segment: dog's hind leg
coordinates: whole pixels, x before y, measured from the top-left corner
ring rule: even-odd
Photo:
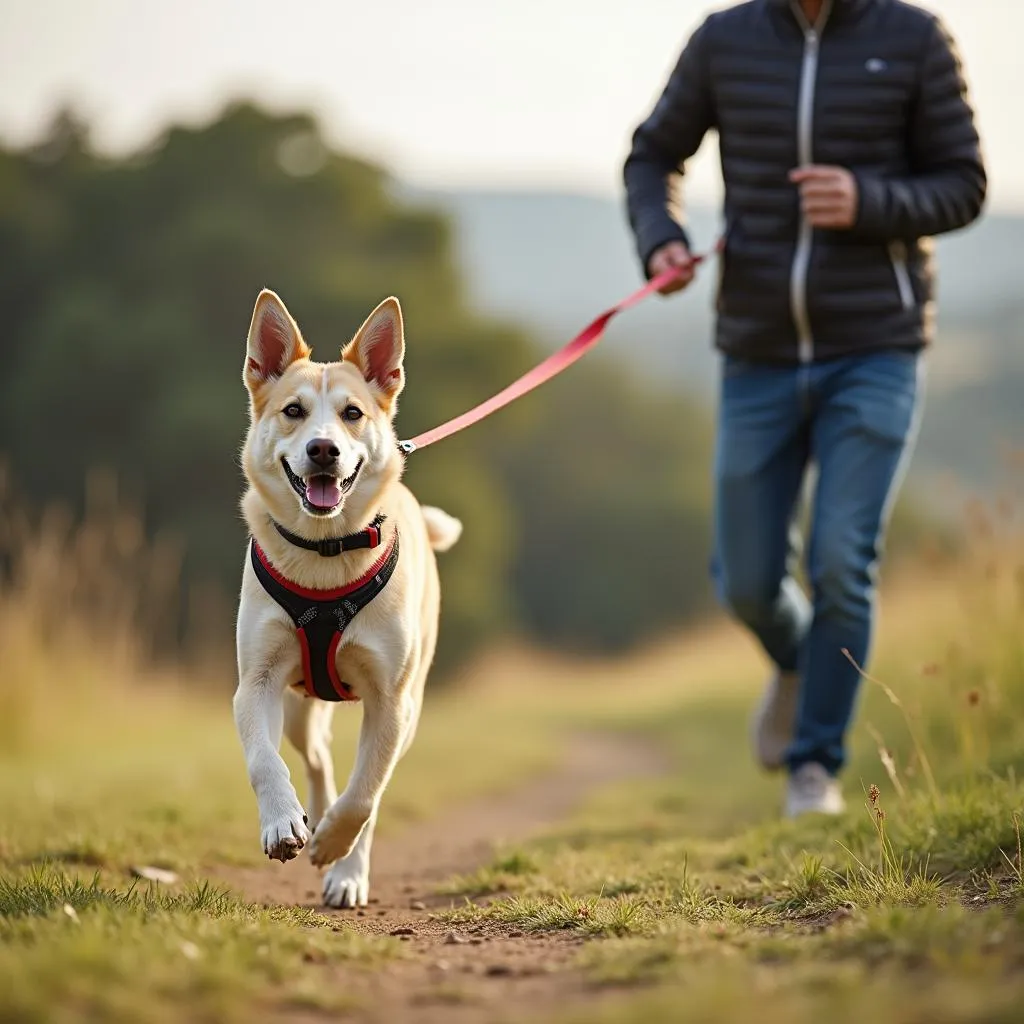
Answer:
[[[377,816],[376,808],[360,833],[350,853],[333,864],[324,877],[323,898],[326,905],[338,908],[353,908],[367,905],[369,893],[370,856]],[[410,749],[416,733],[422,705],[423,683],[421,678],[408,692],[407,715],[401,744],[397,760],[401,760]]]
[[[285,697],[284,718],[284,733],[302,758],[306,769],[309,789],[307,805],[310,831],[314,830],[337,796],[331,752],[331,724],[334,708],[332,704],[289,691]]]
[[[366,905],[369,897],[369,879],[371,850],[377,814],[374,810],[348,855],[336,861],[325,874],[323,885],[323,900],[326,905],[338,908],[353,908]]]
[[[326,813],[313,837],[309,850],[311,862],[321,867],[349,855],[364,828],[376,814],[384,790],[402,753],[413,713],[412,702],[401,683],[394,692],[384,695],[369,692],[364,698],[364,713],[355,766],[345,790]]]
[[[422,710],[425,679],[427,673],[423,672],[420,677],[409,690],[408,697],[408,716],[406,720],[404,733],[398,759],[400,761],[405,757],[411,747],[417,732]]]

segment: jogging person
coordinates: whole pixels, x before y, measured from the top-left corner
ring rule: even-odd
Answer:
[[[624,170],[627,209],[641,263],[648,278],[673,267],[681,274],[663,293],[684,289],[693,277],[687,233],[670,208],[670,187],[710,130],[718,132],[724,185],[724,242],[716,307],[715,344],[722,354],[715,474],[714,577],[721,602],[756,636],[774,667],[751,726],[756,756],[765,769],[787,771],[786,814],[839,813],[844,804],[839,781],[860,680],[844,649],[862,666],[868,660],[875,617],[874,588],[888,517],[916,438],[923,394],[923,354],[933,337],[933,264],[928,238],[967,226],[981,215],[988,182],[967,87],[954,42],[938,18],[901,0],[753,0],[710,14],[690,37],[651,115],[636,129]],[[790,536],[799,496],[810,466],[816,470],[807,558],[809,598],[793,576],[798,548]]]

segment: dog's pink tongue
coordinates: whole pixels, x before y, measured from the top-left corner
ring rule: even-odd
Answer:
[[[319,508],[332,508],[339,504],[342,496],[340,487],[336,478],[325,476],[313,476],[308,481],[306,487],[306,497],[311,504]]]

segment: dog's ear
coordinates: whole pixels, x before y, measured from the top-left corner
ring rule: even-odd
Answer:
[[[281,299],[271,290],[263,289],[257,298],[249,330],[243,380],[251,392],[282,375],[289,365],[298,359],[308,357],[311,351],[304,342],[297,326]]]
[[[391,408],[404,385],[404,330],[400,304],[396,298],[390,297],[380,303],[367,318],[353,339],[343,350],[342,357],[358,367],[367,383],[379,393],[381,406],[386,409]]]

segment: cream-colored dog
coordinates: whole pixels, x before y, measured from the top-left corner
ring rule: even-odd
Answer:
[[[241,504],[252,538],[244,566],[237,626],[238,687],[234,699],[234,714],[259,812],[263,848],[268,857],[287,862],[307,844],[312,863],[327,868],[322,891],[328,906],[352,907],[367,904],[371,843],[381,798],[397,764],[413,742],[437,636],[440,600],[435,552],[449,549],[461,535],[461,523],[437,508],[423,507],[400,480],[403,465],[392,423],[404,379],[402,314],[397,300],[389,297],[372,312],[336,362],[314,362],[295,322],[277,295],[266,289],[258,297],[251,322],[243,378],[250,397],[250,426],[242,454],[248,489]],[[363,703],[363,719],[354,768],[342,795],[336,793],[330,747],[333,700],[355,698]],[[304,760],[309,782],[308,812],[302,806],[279,751],[282,729]],[[339,618],[326,624],[334,633],[327,648],[306,641],[313,627],[302,628],[322,609]],[[371,598],[354,613],[342,594],[363,600]],[[321,700],[323,680],[329,677],[336,692]],[[311,678],[318,670],[321,688],[314,691]],[[299,602],[290,612],[280,601]]]

